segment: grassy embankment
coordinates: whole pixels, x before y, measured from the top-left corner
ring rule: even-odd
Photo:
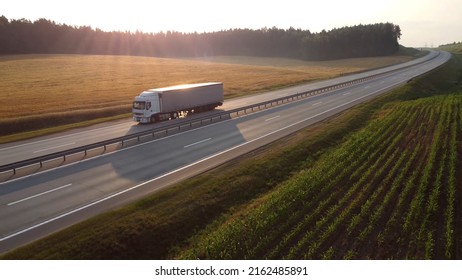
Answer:
[[[462,88],[462,57],[459,56],[446,66],[393,92],[366,103],[211,171],[146,198],[139,202],[81,223],[3,256],[5,258],[102,258],[106,259],[221,258],[438,258],[460,258],[462,241],[460,229],[462,179],[456,170],[461,170],[462,136]]]
[[[225,99],[263,91],[332,77],[344,74],[401,62],[412,59],[408,56],[402,56],[343,60],[315,63],[289,59],[274,59],[243,57],[230,58],[226,57],[213,58],[212,61],[185,59],[164,59],[148,57],[69,55],[19,55],[0,57],[0,143],[31,137],[118,118],[129,116],[130,105],[135,95],[146,89],[176,84],[215,81],[225,82]]]
[[[438,48],[439,49],[450,52],[455,53],[462,53],[462,43],[454,43],[456,44],[445,45]]]

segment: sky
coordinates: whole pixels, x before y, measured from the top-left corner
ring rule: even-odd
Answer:
[[[259,29],[265,27],[274,27],[286,29],[291,27],[318,32],[346,26],[391,22],[401,27],[402,33],[400,44],[409,47],[436,47],[442,44],[462,41],[462,0],[315,0],[228,0],[224,1],[214,0],[123,0],[60,0],[2,0],[0,14],[10,19],[19,19],[23,18],[33,21],[43,17],[61,24],[76,26],[89,26],[107,31],[126,31],[159,32],[163,31],[196,32],[200,33],[239,28]]]

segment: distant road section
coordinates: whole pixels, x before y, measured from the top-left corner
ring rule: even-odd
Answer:
[[[360,103],[369,100],[443,64],[449,60],[451,54],[444,52],[433,52],[420,60],[432,58],[426,62],[385,75],[372,80],[266,110],[183,132],[104,155],[23,178],[0,184],[0,253],[19,246],[107,210],[127,203],[211,168],[336,114]],[[47,153],[126,134],[145,127],[136,125],[132,122],[124,122],[112,126],[96,128],[9,145],[3,145],[0,151],[2,160],[6,162],[13,161],[35,154]],[[391,70],[388,68],[268,93],[255,96],[227,101],[224,110],[230,109],[278,97],[376,73]]]

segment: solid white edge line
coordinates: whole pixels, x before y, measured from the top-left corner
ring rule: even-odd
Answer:
[[[58,190],[68,187],[72,186],[72,184],[68,184],[54,189],[37,194],[23,199],[12,202],[7,204],[9,206],[17,204],[22,202],[25,201],[41,196]]]
[[[70,211],[62,214],[56,217],[46,220],[40,223],[11,234],[4,237],[0,238],[0,242],[7,240],[24,233],[57,220],[65,217],[100,203],[112,198],[133,190],[158,180],[165,177],[183,170],[195,165],[203,162],[226,153],[274,134],[302,123],[339,108],[370,96],[382,91],[386,90],[397,85],[404,83],[404,81],[402,82],[396,83],[389,86],[352,100],[327,110],[284,127],[264,135],[240,144],[223,151],[202,159],[190,164],[169,172],[162,175],[139,184],[132,187],[119,192],[115,193],[103,198]]]
[[[324,102],[319,102],[312,104],[312,106],[316,106],[321,104]]]

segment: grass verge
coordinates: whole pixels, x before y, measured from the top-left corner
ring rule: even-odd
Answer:
[[[459,43],[450,44],[442,46],[441,46],[437,49],[443,50],[454,53],[462,54],[462,43],[459,42]]]

